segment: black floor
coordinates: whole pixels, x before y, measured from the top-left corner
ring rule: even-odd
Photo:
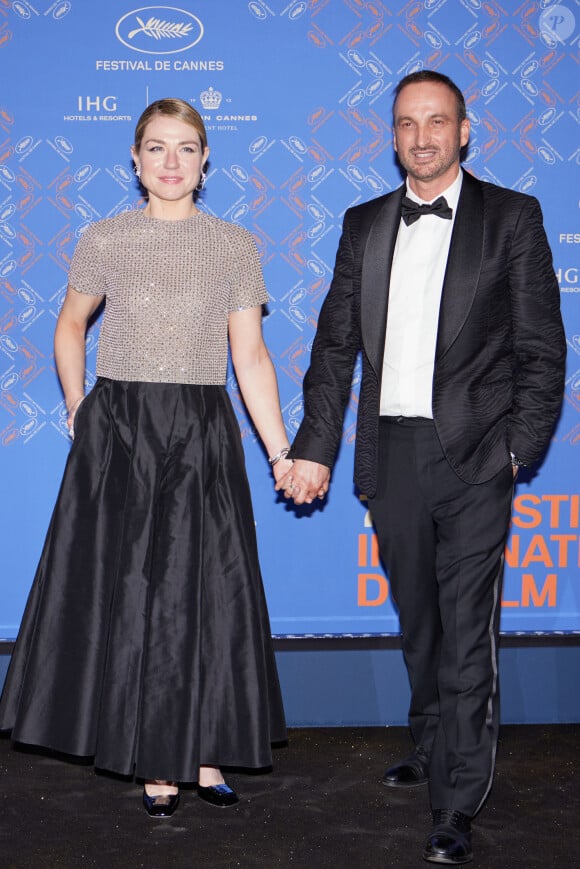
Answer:
[[[291,730],[289,745],[275,750],[275,771],[265,774],[230,773],[227,778],[243,799],[235,808],[220,810],[203,803],[192,789],[185,789],[177,812],[170,820],[150,820],[140,805],[141,790],[133,782],[94,772],[92,767],[25,750],[14,750],[7,738],[0,739],[0,771],[2,786],[0,825],[0,869],[75,869],[82,866],[109,869],[195,869],[199,867],[285,867],[345,869],[428,866],[420,857],[430,820],[426,788],[402,792],[386,788],[379,782],[385,764],[409,753],[409,736],[404,728],[359,728]],[[503,727],[498,754],[496,780],[491,796],[473,826],[474,868],[505,869],[512,867],[580,867],[580,725]]]

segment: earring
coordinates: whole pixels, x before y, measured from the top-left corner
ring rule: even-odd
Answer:
[[[205,187],[206,182],[207,178],[207,174],[202,170],[198,184],[196,188],[197,191],[202,191]]]
[[[140,166],[136,165],[134,167],[134,173],[138,179],[140,179],[141,173],[141,171]]]

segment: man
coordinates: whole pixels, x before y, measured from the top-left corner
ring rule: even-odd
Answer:
[[[433,824],[422,855],[427,861],[457,865],[472,860],[471,823],[487,796],[492,780],[498,731],[497,647],[503,555],[510,518],[513,481],[519,466],[536,462],[545,448],[558,415],[563,389],[565,342],[559,308],[559,290],[537,200],[475,179],[460,169],[460,151],[467,146],[470,129],[462,93],[448,77],[430,70],[407,75],[394,90],[394,148],[407,175],[406,184],[392,193],[346,211],[332,284],[320,314],[310,367],[304,382],[305,416],[292,448],[293,468],[279,487],[299,505],[325,495],[342,432],[342,423],[357,352],[362,351],[363,371],[357,423],[355,482],[368,500],[401,622],[403,651],[411,688],[409,723],[415,745],[414,754],[385,771],[386,786],[404,788],[429,782]]]

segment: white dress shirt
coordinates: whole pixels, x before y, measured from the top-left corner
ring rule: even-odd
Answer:
[[[457,179],[442,193],[454,213],[451,221],[429,213],[408,226],[401,219],[394,252],[391,274],[380,402],[380,415],[433,418],[432,389],[440,303],[452,232],[463,177],[460,169]],[[424,202],[411,190],[407,180],[407,196],[420,204]]]

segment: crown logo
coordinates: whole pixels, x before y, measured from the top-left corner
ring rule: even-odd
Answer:
[[[201,103],[204,109],[210,110],[214,110],[219,108],[221,104],[223,96],[222,93],[210,86],[206,91],[201,92],[200,97]]]

